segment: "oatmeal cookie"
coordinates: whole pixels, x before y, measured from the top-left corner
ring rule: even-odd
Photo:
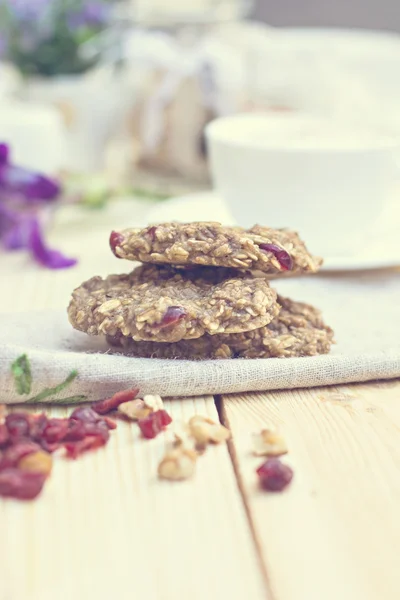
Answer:
[[[296,232],[283,229],[272,229],[257,225],[248,230],[237,227],[225,227],[218,223],[210,222],[195,222],[186,224],[174,223],[166,223],[141,229],[128,229],[118,232],[112,232],[110,238],[110,246],[116,257],[150,263],[164,263],[178,265],[195,265],[216,266],[260,271],[271,274],[279,274],[289,271],[295,273],[312,273],[318,271],[323,261],[311,255]]]
[[[169,344],[146,342],[135,342],[130,338],[122,336],[107,336],[110,345],[120,348],[122,352],[141,357],[188,359],[251,358],[292,357],[312,356],[329,353],[333,340],[333,331],[325,325],[318,310],[310,305],[294,301],[278,296],[278,301],[282,307],[278,316],[268,325],[258,329],[242,333],[230,334],[223,334],[211,336],[206,334],[195,340],[183,340],[177,343]]]
[[[165,342],[177,342],[181,340],[198,338],[205,334],[233,333],[246,331],[264,326],[278,314],[279,307],[276,301],[276,292],[270,288],[265,278],[255,277],[251,274],[229,269],[200,267],[184,270],[177,270],[169,266],[144,265],[125,275],[112,275],[104,279],[96,276],[74,290],[68,310],[70,322],[75,328],[91,335],[108,334],[112,336],[119,334],[138,340]]]

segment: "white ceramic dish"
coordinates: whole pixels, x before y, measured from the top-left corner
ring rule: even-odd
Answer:
[[[388,203],[388,207],[379,222],[379,227],[374,230],[374,234],[365,234],[363,243],[356,254],[338,257],[324,255],[323,271],[341,271],[364,270],[388,268],[400,266],[400,190],[399,192],[399,200]],[[236,223],[226,204],[216,192],[207,192],[195,193],[166,201],[156,205],[146,216],[146,222],[153,223],[171,221],[185,222],[192,221],[218,221],[231,226]]]
[[[215,188],[226,201],[236,220],[244,226],[250,226],[258,220],[276,228],[289,225],[300,232],[317,254],[344,257],[355,253],[361,244],[363,232],[372,228],[381,213],[396,176],[395,162],[397,142],[378,136],[372,132],[323,118],[297,114],[268,115],[260,113],[238,115],[215,120],[206,128],[212,176]]]

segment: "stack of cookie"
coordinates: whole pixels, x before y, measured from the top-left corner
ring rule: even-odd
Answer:
[[[314,307],[278,296],[269,283],[268,278],[290,273],[302,274],[315,273],[321,265],[321,259],[312,256],[296,233],[288,230],[276,230],[259,226],[246,230],[210,222],[184,224],[167,223],[140,229],[130,229],[110,234],[110,246],[116,257],[144,263],[126,275],[110,275],[105,279],[94,277],[74,290],[68,311],[70,322],[77,329],[92,335],[105,335],[110,345],[134,356],[162,358],[196,359],[289,357],[310,356],[328,353],[333,340],[333,331],[324,324],[319,311]]]

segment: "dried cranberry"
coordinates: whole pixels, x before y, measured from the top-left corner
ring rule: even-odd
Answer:
[[[29,440],[22,440],[15,443],[4,451],[0,461],[0,471],[7,468],[16,467],[20,459],[28,455],[41,449],[39,445]]]
[[[45,440],[42,440],[40,444],[43,450],[45,450],[47,452],[52,453],[61,448],[62,447],[62,443],[54,442],[56,443],[49,443]]]
[[[0,496],[9,497],[24,500],[30,500],[36,498],[42,490],[47,475],[40,473],[25,471],[13,468],[10,468],[0,472]]]
[[[115,430],[117,427],[117,425],[114,420],[110,418],[105,416],[103,420],[104,420],[105,424],[106,423],[109,430]]]
[[[104,439],[104,442],[107,442],[110,436],[109,430],[108,426],[105,421],[101,420],[94,424],[92,423],[85,423],[85,436],[91,435],[100,436]]]
[[[137,395],[139,391],[138,389],[129,389],[117,393],[110,398],[102,400],[95,402],[92,406],[93,410],[99,414],[102,415],[106,414],[111,411],[117,409],[120,404],[133,400]]]
[[[36,415],[29,415],[29,434],[31,439],[36,440],[41,440],[44,431],[48,423],[47,416],[43,413]]]
[[[161,322],[157,324],[158,329],[162,329],[174,324],[185,318],[187,314],[186,310],[182,307],[178,306],[170,306],[167,310],[163,316]]]
[[[154,241],[156,232],[157,231],[157,227],[155,226],[151,226],[153,227],[148,228],[147,233],[152,240]]]
[[[293,477],[293,470],[287,465],[281,462],[279,459],[271,458],[261,465],[257,470],[261,487],[270,491],[281,491],[289,485]]]
[[[9,441],[9,433],[6,425],[4,424],[0,424],[0,449],[4,448],[8,445]]]
[[[80,407],[76,408],[70,416],[70,419],[87,422],[94,422],[98,421],[100,417],[99,417],[98,413],[91,408],[86,406],[87,407]]]
[[[84,439],[86,435],[86,427],[85,427],[87,423],[83,421],[73,420],[71,419],[69,422],[69,427],[67,432],[63,439],[64,442],[77,441]]]
[[[172,419],[168,413],[164,410],[160,410],[152,413],[148,416],[142,419],[138,419],[138,424],[142,434],[146,439],[152,439],[156,437],[164,428],[172,422]]]
[[[66,453],[69,458],[75,459],[81,454],[87,451],[95,449],[105,445],[105,439],[100,435],[91,435],[80,441],[67,443],[65,445]]]
[[[168,413],[164,410],[159,410],[152,414],[154,414],[158,416],[156,417],[160,420],[162,427],[165,427],[169,425],[172,421],[172,419]]]
[[[46,427],[43,433],[44,440],[50,444],[60,442],[64,439],[67,434],[69,427],[69,419],[62,419],[52,418],[54,419],[49,419]]]
[[[116,250],[117,246],[121,246],[122,243],[124,239],[124,237],[122,234],[115,231],[112,231],[109,239],[110,247],[112,251],[117,258],[121,258],[117,255]]]
[[[11,437],[16,438],[26,437],[29,433],[29,423],[27,414],[20,412],[16,412],[7,415],[5,421],[8,431]]]
[[[275,257],[278,261],[282,269],[286,271],[293,269],[293,260],[289,253],[285,249],[274,244],[259,244],[259,248],[267,252],[271,252]]]

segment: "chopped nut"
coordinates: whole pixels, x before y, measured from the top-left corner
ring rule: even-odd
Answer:
[[[141,419],[148,417],[152,413],[163,408],[163,403],[162,398],[158,395],[145,395],[143,399],[137,398],[123,404],[118,407],[118,411],[130,419],[135,421]]]
[[[196,441],[192,435],[190,429],[187,425],[181,424],[175,424],[173,435],[174,437],[172,446],[175,448],[185,448],[194,451],[199,455],[204,453],[206,449],[206,444],[201,444]]]
[[[153,408],[146,405],[143,399],[138,398],[123,404],[118,407],[118,411],[130,419],[134,421],[145,418],[153,412]]]
[[[163,401],[160,395],[143,395],[143,400],[146,406],[153,409],[154,411],[159,410],[164,408]]]
[[[227,441],[230,437],[230,432],[227,428],[207,417],[199,415],[196,415],[190,419],[189,424],[190,432],[195,439],[197,444],[204,445],[208,443],[212,443],[216,444]]]
[[[160,478],[171,480],[183,480],[192,476],[195,470],[197,455],[193,450],[180,446],[166,453],[158,468],[158,474]]]
[[[257,456],[279,456],[287,453],[288,449],[285,441],[282,435],[271,429],[264,429],[257,433],[253,433],[253,453]]]
[[[23,471],[27,471],[32,472],[41,473],[47,476],[51,473],[52,467],[52,458],[50,454],[44,451],[40,450],[39,451],[31,453],[23,457],[18,463],[18,468]]]

